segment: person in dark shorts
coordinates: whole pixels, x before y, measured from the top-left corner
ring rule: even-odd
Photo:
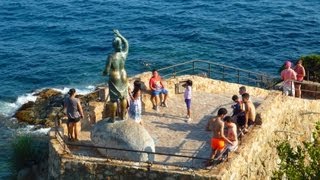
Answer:
[[[193,82],[191,80],[187,80],[185,84],[184,85],[185,88],[184,97],[187,109],[187,122],[191,122],[192,121],[191,114],[191,106],[192,90],[192,86]]]
[[[232,110],[233,108],[233,113],[231,117],[232,117],[233,121],[233,122],[237,123],[239,118],[244,120],[245,116],[243,109],[243,103],[242,103],[237,95],[233,95],[232,98],[232,100],[236,103],[231,106]]]
[[[68,128],[68,139],[77,141],[78,140],[77,127],[76,123],[80,121],[84,116],[83,114],[83,110],[79,99],[75,97],[76,95],[76,91],[73,87],[72,89],[70,89],[68,93],[69,95],[70,96],[66,98],[64,102],[64,107],[66,114],[68,118],[67,124]],[[73,135],[74,133],[74,137]]]
[[[248,93],[244,93],[243,95],[242,93],[242,97],[244,105],[244,111],[245,115],[244,118],[238,118],[237,123],[241,130],[242,128],[243,130],[244,133],[248,132],[248,127],[252,125],[254,125],[255,121],[256,111],[255,112],[255,107],[251,100],[250,99],[250,95]]]
[[[165,88],[162,82],[162,78],[161,77],[156,69],[155,69],[153,70],[152,71],[152,76],[150,80],[149,81],[149,88],[151,89],[152,97],[153,109],[157,111],[158,111],[158,104],[160,100],[159,95],[160,95],[164,98],[161,98],[162,102],[161,101],[160,106],[168,107],[167,102],[168,90],[166,89]]]

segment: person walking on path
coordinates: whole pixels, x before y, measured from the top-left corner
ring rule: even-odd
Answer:
[[[297,78],[296,77],[296,73],[291,67],[291,63],[290,61],[286,61],[285,64],[285,69],[281,71],[281,77],[283,81],[283,94],[287,96],[289,95],[291,96],[295,96],[295,93],[294,82]]]
[[[158,104],[160,100],[159,95],[164,95],[164,97],[160,99],[163,101],[161,102],[160,106],[168,107],[167,104],[167,100],[168,92],[164,87],[163,83],[162,82],[161,76],[158,74],[157,70],[154,69],[152,72],[152,76],[153,75],[149,81],[149,88],[151,89],[152,93],[152,98],[151,98],[153,106],[153,109],[157,111],[158,109]]]
[[[302,64],[302,60],[300,60],[302,59],[298,60],[296,66],[295,65],[294,70],[297,74],[297,80],[294,84],[295,88],[296,97],[301,98],[301,82],[303,81],[306,74],[305,71],[305,69]]]
[[[130,100],[129,113],[129,117],[135,121],[136,122],[142,125],[141,114],[142,109],[141,96],[141,82],[139,80],[135,80],[134,83],[134,88],[132,92],[130,94]]]
[[[67,123],[68,129],[68,139],[72,141],[74,140],[77,141],[78,139],[77,124],[84,116],[82,107],[79,99],[75,97],[76,95],[76,91],[73,87],[72,89],[70,89],[68,93],[69,95],[70,96],[66,98],[64,104],[64,109],[67,115],[68,119]],[[74,133],[74,137],[73,135]]]
[[[185,88],[184,97],[187,109],[187,121],[188,123],[192,121],[191,114],[191,106],[192,90],[192,86],[193,82],[191,80],[187,80],[185,84],[184,85]]]

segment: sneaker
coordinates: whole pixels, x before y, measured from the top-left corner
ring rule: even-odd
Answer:
[[[162,101],[161,106],[166,107],[168,107],[167,103],[163,102]]]
[[[192,120],[190,117],[187,119],[187,123],[190,123]]]
[[[158,112],[158,106],[154,106],[153,109]]]

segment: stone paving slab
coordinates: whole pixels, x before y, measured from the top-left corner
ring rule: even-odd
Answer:
[[[201,92],[194,92],[192,100],[191,111],[193,120],[189,123],[186,122],[186,106],[183,98],[183,94],[173,95],[168,99],[168,107],[160,107],[158,112],[153,110],[143,112],[142,118],[143,120],[143,125],[154,139],[156,147],[156,152],[163,153],[174,154],[198,157],[208,158],[210,154],[210,141],[211,133],[204,130],[208,121],[208,120],[216,115],[219,108],[223,107],[227,109],[230,116],[232,113],[231,105],[234,104],[231,98],[232,94],[228,95],[212,94]],[[194,160],[190,158],[184,158],[172,157],[160,155],[156,155],[155,160],[156,162],[169,165],[180,166],[202,167],[203,160]],[[89,151],[88,148],[73,148],[73,153],[84,155],[92,155],[96,156],[97,151]],[[82,131],[80,137],[80,142],[84,144],[91,144],[90,137],[90,129]],[[260,104],[263,100],[252,97],[254,104]]]

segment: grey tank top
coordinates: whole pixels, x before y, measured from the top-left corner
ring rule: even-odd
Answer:
[[[65,100],[66,107],[67,111],[67,114],[68,118],[73,118],[71,119],[78,118],[80,117],[80,113],[79,113],[77,105],[79,100],[77,98],[73,98],[67,97]]]

